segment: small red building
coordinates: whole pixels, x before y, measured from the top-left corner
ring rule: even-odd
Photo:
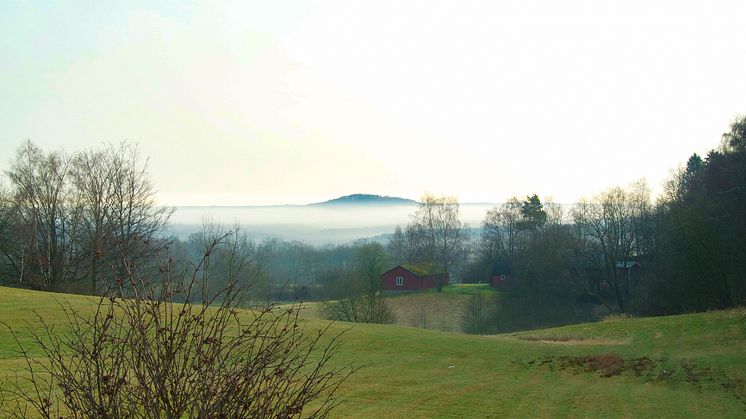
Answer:
[[[508,285],[509,283],[508,276],[505,274],[493,274],[490,278],[490,285],[494,287],[504,287]]]
[[[513,282],[511,274],[511,269],[510,264],[503,260],[496,260],[493,264],[491,270],[491,274],[489,277],[489,282],[492,287],[501,288],[507,287]]]
[[[435,288],[437,287],[436,276],[427,269],[421,266],[407,265],[399,265],[386,272],[381,275],[381,284],[383,290],[392,291],[412,291]],[[448,277],[443,278],[442,286],[448,285]]]

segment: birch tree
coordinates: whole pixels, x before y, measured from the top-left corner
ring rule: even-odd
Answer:
[[[466,226],[459,220],[459,203],[455,197],[447,196],[437,197],[426,193],[422,198],[418,208],[414,214],[412,223],[408,227],[408,232],[417,237],[427,262],[434,271],[437,291],[442,293],[443,285],[452,272],[454,266],[462,255],[462,248],[468,240]]]

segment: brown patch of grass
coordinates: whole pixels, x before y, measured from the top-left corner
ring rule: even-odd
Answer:
[[[693,363],[685,361],[681,363],[685,376],[686,381],[695,385],[701,389],[701,381],[707,379],[711,380],[712,376],[711,371],[709,367],[704,368],[700,368],[696,367]]]
[[[599,371],[603,377],[609,377],[617,375],[620,375],[624,366],[624,360],[617,354],[610,353],[606,354],[602,354],[589,356],[585,358],[585,365],[592,371]]]
[[[730,377],[721,373],[716,373],[709,367],[699,367],[694,362],[688,361],[682,361],[681,365],[683,373],[683,378],[689,383],[701,389],[706,385],[716,385],[730,393],[743,402],[746,402],[746,381],[740,378]]]
[[[655,364],[650,358],[646,357],[639,358],[633,359],[630,362],[630,366],[636,376],[641,376],[643,372],[651,370],[655,368]]]
[[[539,336],[529,335],[527,336],[517,336],[517,339],[529,341],[550,342],[560,342],[577,341],[581,341],[585,339],[581,337],[564,336],[560,335],[561,336]]]
[[[620,375],[627,370],[632,370],[635,376],[640,376],[644,373],[655,369],[656,363],[648,357],[636,358],[629,359],[625,361],[621,356],[615,353],[607,353],[576,357],[566,356],[548,356],[538,360],[532,360],[527,363],[529,367],[534,367],[549,366],[549,368],[557,368],[561,371],[569,371],[574,374],[595,372],[600,373],[600,377],[608,378],[609,377]]]

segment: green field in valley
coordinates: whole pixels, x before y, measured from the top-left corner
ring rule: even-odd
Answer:
[[[332,324],[331,333],[346,330],[341,349],[334,359],[334,364],[362,366],[340,389],[341,405],[332,413],[334,417],[709,417],[746,417],[746,309],[656,318],[622,318],[600,322],[505,335],[475,336],[394,325]],[[15,328],[24,340],[29,341],[26,320],[31,327],[39,327],[31,311],[52,322],[62,322],[62,313],[56,301],[64,299],[79,309],[90,306],[92,298],[0,288],[0,319]],[[21,364],[16,346],[7,330],[0,330],[0,376],[13,373]],[[321,320],[306,319],[308,329],[328,324]]]

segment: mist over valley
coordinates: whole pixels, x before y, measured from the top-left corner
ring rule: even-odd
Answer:
[[[406,226],[417,209],[417,201],[373,195],[356,194],[324,202],[304,205],[236,206],[177,206],[169,224],[169,233],[181,239],[200,231],[204,222],[208,221],[227,226],[239,225],[242,231],[257,239],[272,237],[290,241],[297,240],[313,245],[338,244],[365,238],[375,238],[384,239],[386,235],[391,234],[397,225]],[[491,203],[462,203],[460,207],[461,219],[472,228],[479,228],[486,212],[497,204]],[[349,198],[362,196],[375,197],[390,199],[357,200]]]

